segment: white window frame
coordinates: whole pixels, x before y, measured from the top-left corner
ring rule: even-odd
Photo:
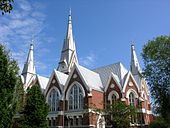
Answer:
[[[129,95],[129,105],[134,106],[135,106],[135,96],[133,92],[132,91]]]
[[[118,93],[114,90],[110,92],[108,96],[108,102],[109,100],[112,105],[112,97],[113,95],[116,96],[116,100],[118,100],[120,97]]]
[[[58,111],[58,108],[59,108],[59,101],[60,101],[60,98],[61,96],[59,91],[58,88],[54,87],[49,90],[48,94],[47,94],[47,102],[49,104],[50,110],[49,112],[55,112]],[[53,89],[56,93],[55,93],[55,103],[53,103],[52,99],[53,100],[53,98],[51,97],[51,100],[50,97],[52,95],[51,93],[52,93]],[[53,109],[53,104],[54,104],[54,109]],[[49,103],[49,101],[52,101]],[[50,100],[49,99],[50,99]]]
[[[66,100],[68,101],[68,110],[72,110],[76,110],[83,109],[84,101],[85,93],[84,89],[81,84],[77,82],[73,82],[68,89],[66,96]],[[74,98],[71,100],[73,101],[72,104],[72,109],[71,109],[70,102],[70,97]],[[82,100],[80,98],[80,95],[82,95],[83,103]],[[76,93],[76,90],[78,94],[74,94]],[[77,105],[75,103],[76,101]]]

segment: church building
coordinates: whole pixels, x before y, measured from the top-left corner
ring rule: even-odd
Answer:
[[[79,64],[76,50],[76,46],[75,42],[73,38],[72,25],[72,18],[70,13],[68,17],[68,24],[66,34],[64,41],[63,46],[61,53],[60,60],[58,63],[58,67],[54,70],[49,78],[44,77],[37,74],[34,62],[34,53],[33,44],[31,44],[28,54],[27,59],[21,74],[21,78],[25,92],[29,88],[31,88],[35,83],[39,85],[46,98],[46,101],[49,105],[50,109],[47,117],[49,128],[77,128],[85,127],[88,128],[99,128],[112,127],[112,125],[107,122],[103,113],[96,112],[91,109],[95,106],[99,109],[105,109],[107,104],[113,104],[118,101],[120,101],[128,105],[134,106],[138,108],[138,115],[131,120],[130,126],[135,127],[143,127],[148,125],[152,121],[152,117],[151,106],[149,96],[149,90],[146,82],[143,77],[139,62],[138,61],[134,45],[131,45],[131,65],[130,70],[126,69],[122,63],[120,62],[100,67],[93,70],[84,67]]]

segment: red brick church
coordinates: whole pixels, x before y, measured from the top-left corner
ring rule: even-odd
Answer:
[[[80,127],[103,128],[111,126],[105,119],[102,113],[98,113],[92,110],[93,105],[100,109],[105,109],[107,104],[112,104],[117,101],[121,101],[128,105],[139,106],[141,107],[138,110],[139,114],[131,121],[130,125],[136,127],[146,126],[151,122],[152,118],[151,106],[149,96],[149,92],[147,84],[141,73],[142,72],[136,55],[135,49],[133,45],[131,47],[131,65],[130,70],[126,69],[122,63],[120,62],[109,65],[103,66],[93,70],[88,69],[80,65],[79,66],[76,50],[75,42],[73,38],[72,27],[72,19],[71,14],[68,17],[68,25],[66,35],[63,46],[59,63],[58,64],[58,68],[54,69],[50,77],[48,78],[38,75],[37,75],[34,63],[33,48],[33,44],[31,44],[26,62],[23,69],[21,76],[22,82],[24,86],[25,92],[29,88],[36,83],[40,86],[46,98],[46,102],[49,104],[50,108],[47,119],[50,128],[69,127]]]

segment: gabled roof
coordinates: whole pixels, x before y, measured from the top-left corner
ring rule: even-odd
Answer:
[[[140,89],[141,89],[141,80],[142,78],[138,75],[133,75],[134,78]]]
[[[57,79],[59,83],[60,84],[64,86],[67,80],[68,76],[68,75],[54,69],[55,74]]]
[[[125,80],[123,86],[122,92],[125,92],[126,86],[129,80],[130,75],[132,79],[132,80],[137,88],[138,92],[140,90],[139,87],[139,86],[135,79],[133,75],[129,70],[125,78]]]
[[[49,78],[38,75],[37,74],[37,79],[39,84],[40,84],[41,89],[45,90],[47,86],[49,79]]]
[[[113,79],[116,83],[118,86],[120,90],[122,90],[122,86],[120,85],[120,81],[118,77],[118,76],[113,73],[112,72],[108,80],[106,85],[105,86],[104,90],[107,91],[107,89],[109,86],[111,79]]]
[[[75,64],[73,67],[68,79],[67,80],[65,89],[66,89],[71,78],[72,77],[75,70],[79,73],[78,74],[85,85],[86,89],[89,91],[93,90],[92,89],[96,90],[101,91],[103,92],[103,88],[101,80],[99,74],[84,67],[79,65],[80,64]]]
[[[116,79],[116,75],[119,80],[116,80],[120,82],[119,84],[123,87],[124,79],[124,78],[128,71],[120,62],[117,63],[101,67],[94,70],[93,71],[99,74],[104,87],[106,86],[110,76],[111,76],[111,73],[113,73]]]
[[[103,91],[103,87],[102,82],[100,78],[100,75],[99,74],[84,67],[79,65],[76,65],[80,73],[84,79],[87,85],[92,89],[99,90],[99,91]]]
[[[63,87],[65,84],[67,80],[68,76],[68,75],[56,70],[57,69],[54,69],[51,75],[46,88],[45,90],[45,94],[46,94],[51,83],[54,76],[55,76],[56,79],[59,84],[61,90],[62,88],[63,90]]]

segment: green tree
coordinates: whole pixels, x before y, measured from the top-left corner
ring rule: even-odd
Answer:
[[[160,117],[156,117],[156,119],[154,121],[149,124],[149,128],[169,128],[168,125],[165,121],[163,121],[165,120]]]
[[[128,128],[130,127],[130,123],[132,119],[136,119],[137,115],[137,108],[136,108],[133,106],[127,105],[124,103],[120,101],[117,101],[113,104],[109,104],[105,106],[107,107],[103,109],[99,109],[95,104],[90,104],[91,107],[87,107],[97,114],[101,114],[105,119],[106,125],[110,125],[114,127],[112,128]],[[86,116],[86,115],[89,116],[89,111],[87,111],[83,114]],[[90,114],[91,117],[94,114]]]
[[[117,101],[116,103],[111,105],[111,106],[109,105],[105,110],[106,117],[104,118],[106,118],[106,122],[110,124],[115,128],[129,128],[131,119],[131,116],[133,119],[136,114],[136,109],[134,107],[126,105],[126,104],[120,101],[119,102]]]
[[[154,101],[154,107],[156,108],[156,112],[166,121],[170,123],[170,79],[170,36],[161,36],[149,41],[148,42],[145,46],[144,44],[142,56],[144,61],[145,68],[144,69],[144,74],[148,83],[148,84],[150,87],[151,95]]]
[[[19,69],[17,65],[17,62],[10,57],[9,55],[9,51],[7,51],[5,47],[1,44],[0,45],[0,128],[7,128],[11,127],[11,126],[13,119],[14,116],[18,110],[19,106],[19,102],[21,98],[22,92],[22,87],[20,83],[18,72]]]
[[[12,3],[15,1],[13,0],[0,0],[0,11],[1,9],[3,16],[4,14],[5,13],[10,13],[13,8]]]
[[[23,121],[21,122],[23,122],[21,126],[23,128],[47,128],[47,122],[46,118],[48,113],[48,106],[46,102],[45,97],[41,90],[37,85],[33,85],[31,89],[28,91],[27,95],[26,104],[23,117]]]

